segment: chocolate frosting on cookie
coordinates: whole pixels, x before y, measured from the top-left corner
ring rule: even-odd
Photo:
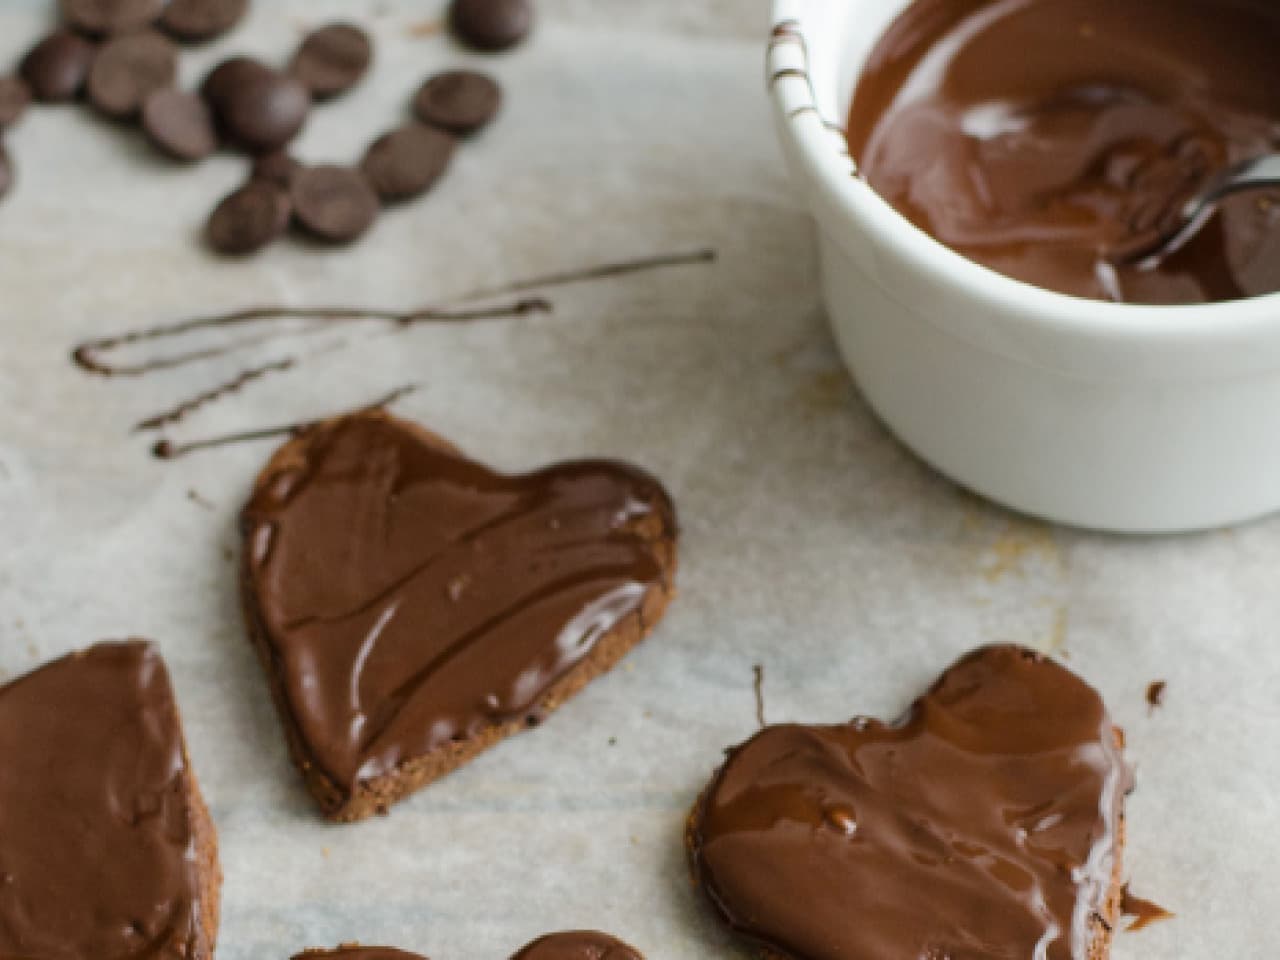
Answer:
[[[658,482],[637,469],[603,460],[571,463],[520,476],[503,476],[465,457],[427,431],[380,413],[367,413],[321,424],[276,456],[244,512],[246,599],[252,624],[269,650],[280,697],[305,752],[340,788],[352,789],[438,747],[466,740],[487,725],[529,716],[551,684],[590,655],[595,645],[641,606],[651,588],[668,583],[670,572],[655,544],[675,533],[673,507]]]
[[[388,947],[368,947],[356,945],[347,945],[332,950],[318,949],[310,949],[294,956],[291,960],[427,960],[420,955]]]
[[[563,932],[546,935],[532,942],[513,956],[512,960],[644,960],[641,954],[633,948],[611,936],[597,931],[580,931]]]
[[[0,913],[0,956],[44,960],[122,960],[144,956],[153,960],[202,960],[212,955],[211,931],[204,927],[210,912],[201,883],[199,839],[191,789],[177,711],[165,668],[153,645],[141,642],[103,644],[56,661],[0,689]]]
[[[841,726],[778,726],[767,728],[732,753],[699,802],[690,823],[689,844],[694,875],[723,920],[773,953],[801,960],[900,958],[1084,960],[1096,935],[1096,918],[1110,916],[1109,901],[1114,898],[1123,797],[1131,783],[1116,731],[1097,693],[1063,667],[1021,647],[999,646],[979,650],[958,661],[894,726],[863,718]]]

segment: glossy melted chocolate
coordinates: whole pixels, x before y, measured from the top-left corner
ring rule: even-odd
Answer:
[[[0,921],[0,956],[44,960],[117,960],[145,957],[155,960],[203,960],[212,954],[201,924],[200,880],[179,719],[165,667],[152,644],[134,642],[102,644],[52,663],[0,689]]]
[[[1129,778],[1111,721],[1097,693],[1063,667],[1022,648],[1003,646],[982,649],[958,661],[894,726],[867,719],[830,727],[778,726],[768,728],[732,752],[700,801],[690,825],[690,850],[695,877],[728,924],[774,953],[800,960],[878,960],[882,958],[947,958],[951,960],[1084,960],[1088,955],[1092,918],[1104,913],[1118,859],[1117,831]]]
[[[289,714],[310,756],[341,789],[392,772],[402,763],[493,724],[529,715],[552,686],[670,578],[656,544],[674,537],[673,506],[658,482],[633,467],[602,461],[572,462],[522,476],[504,476],[466,458],[418,428],[381,413],[366,413],[322,424],[303,435],[299,456],[268,468],[243,516],[248,603],[271,650]]]
[[[368,947],[351,944],[330,950],[320,949],[310,949],[294,956],[291,960],[427,960],[420,955],[388,947]]]
[[[567,931],[544,936],[534,941],[515,954],[512,960],[644,960],[641,954],[633,948],[611,936],[597,931]]]
[[[858,81],[848,133],[851,152],[869,184],[912,222],[961,254],[1006,275],[1049,289],[1090,298],[1159,304],[1231,300],[1280,290],[1280,208],[1274,195],[1243,194],[1229,201],[1193,242],[1180,251],[1143,268],[1116,262],[1118,252],[1152,235],[1211,174],[1280,145],[1280,83],[1276,82],[1276,52],[1280,47],[1280,5],[1267,0],[915,0],[880,40]]]

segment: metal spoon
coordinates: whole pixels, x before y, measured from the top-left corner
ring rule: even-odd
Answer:
[[[1151,238],[1143,237],[1138,243],[1111,256],[1111,261],[1135,265],[1138,269],[1154,267],[1163,259],[1177,252],[1195,237],[1213,215],[1222,200],[1237,193],[1255,189],[1280,186],[1280,154],[1266,154],[1229,168],[1208,180]]]

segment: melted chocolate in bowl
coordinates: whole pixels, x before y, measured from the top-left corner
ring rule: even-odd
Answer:
[[[1225,301],[1280,291],[1280,196],[1257,192],[1231,198],[1188,246],[1152,265],[1124,264],[1115,255],[1166,221],[1198,186],[1223,167],[1280,147],[1280,4],[1263,0],[915,0],[882,37],[868,60],[854,96],[848,135],[851,152],[870,185],[913,223],[962,255],[1004,274],[1055,291],[1102,300],[1165,304]]]

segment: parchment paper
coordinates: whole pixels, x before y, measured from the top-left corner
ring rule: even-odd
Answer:
[[[1280,884],[1280,520],[1202,536],[1156,540],[1115,539],[1054,529],[983,504],[922,467],[877,425],[838,362],[817,295],[810,223],[785,179],[762,94],[762,0],[540,0],[537,39],[512,55],[485,61],[510,95],[500,123],[462,152],[436,194],[385,217],[358,248],[333,252],[286,241],[250,263],[220,263],[202,252],[196,235],[213,203],[241,180],[244,162],[226,155],[193,170],[156,160],[139,137],[71,108],[34,110],[7,140],[22,180],[0,211],[0,665],[7,678],[96,639],[140,634],[160,641],[175,678],[195,765],[219,829],[225,881],[219,955],[227,960],[283,958],[303,947],[356,939],[411,948],[439,960],[501,960],[534,935],[568,926],[604,927],[660,960],[743,955],[691,896],[680,843],[684,814],[725,748],[755,730],[752,665],[762,663],[768,720],[839,721],[860,712],[893,717],[956,656],[981,643],[1012,640],[1056,651],[1102,691],[1127,732],[1139,782],[1129,807],[1128,869],[1136,891],[1176,910],[1178,920],[1117,938],[1116,958],[1271,957]],[[161,463],[133,424],[255,365],[310,351],[316,355],[193,414],[167,434],[178,443],[342,411],[408,382],[421,388],[396,406],[490,462],[516,470],[582,454],[622,456],[656,471],[676,495],[683,521],[681,595],[655,635],[540,729],[511,740],[372,823],[324,826],[286,758],[280,728],[241,625],[234,572],[236,512],[273,443],[238,445]],[[376,324],[292,335],[206,362],[138,378],[97,379],[74,368],[67,354],[78,341],[144,325],[268,302],[409,306],[564,269],[711,247],[719,261],[551,289],[553,315],[394,332]],[[430,29],[442,9],[436,0],[261,0],[236,35],[183,60],[188,83],[233,49],[284,59],[305,26],[343,15],[374,26],[377,69],[351,97],[317,112],[299,147],[304,159],[349,161],[404,114],[409,94],[429,72],[472,59]],[[46,0],[1,0],[0,63],[10,63],[51,21]],[[1168,681],[1166,706],[1150,714],[1143,694],[1151,680]]]

